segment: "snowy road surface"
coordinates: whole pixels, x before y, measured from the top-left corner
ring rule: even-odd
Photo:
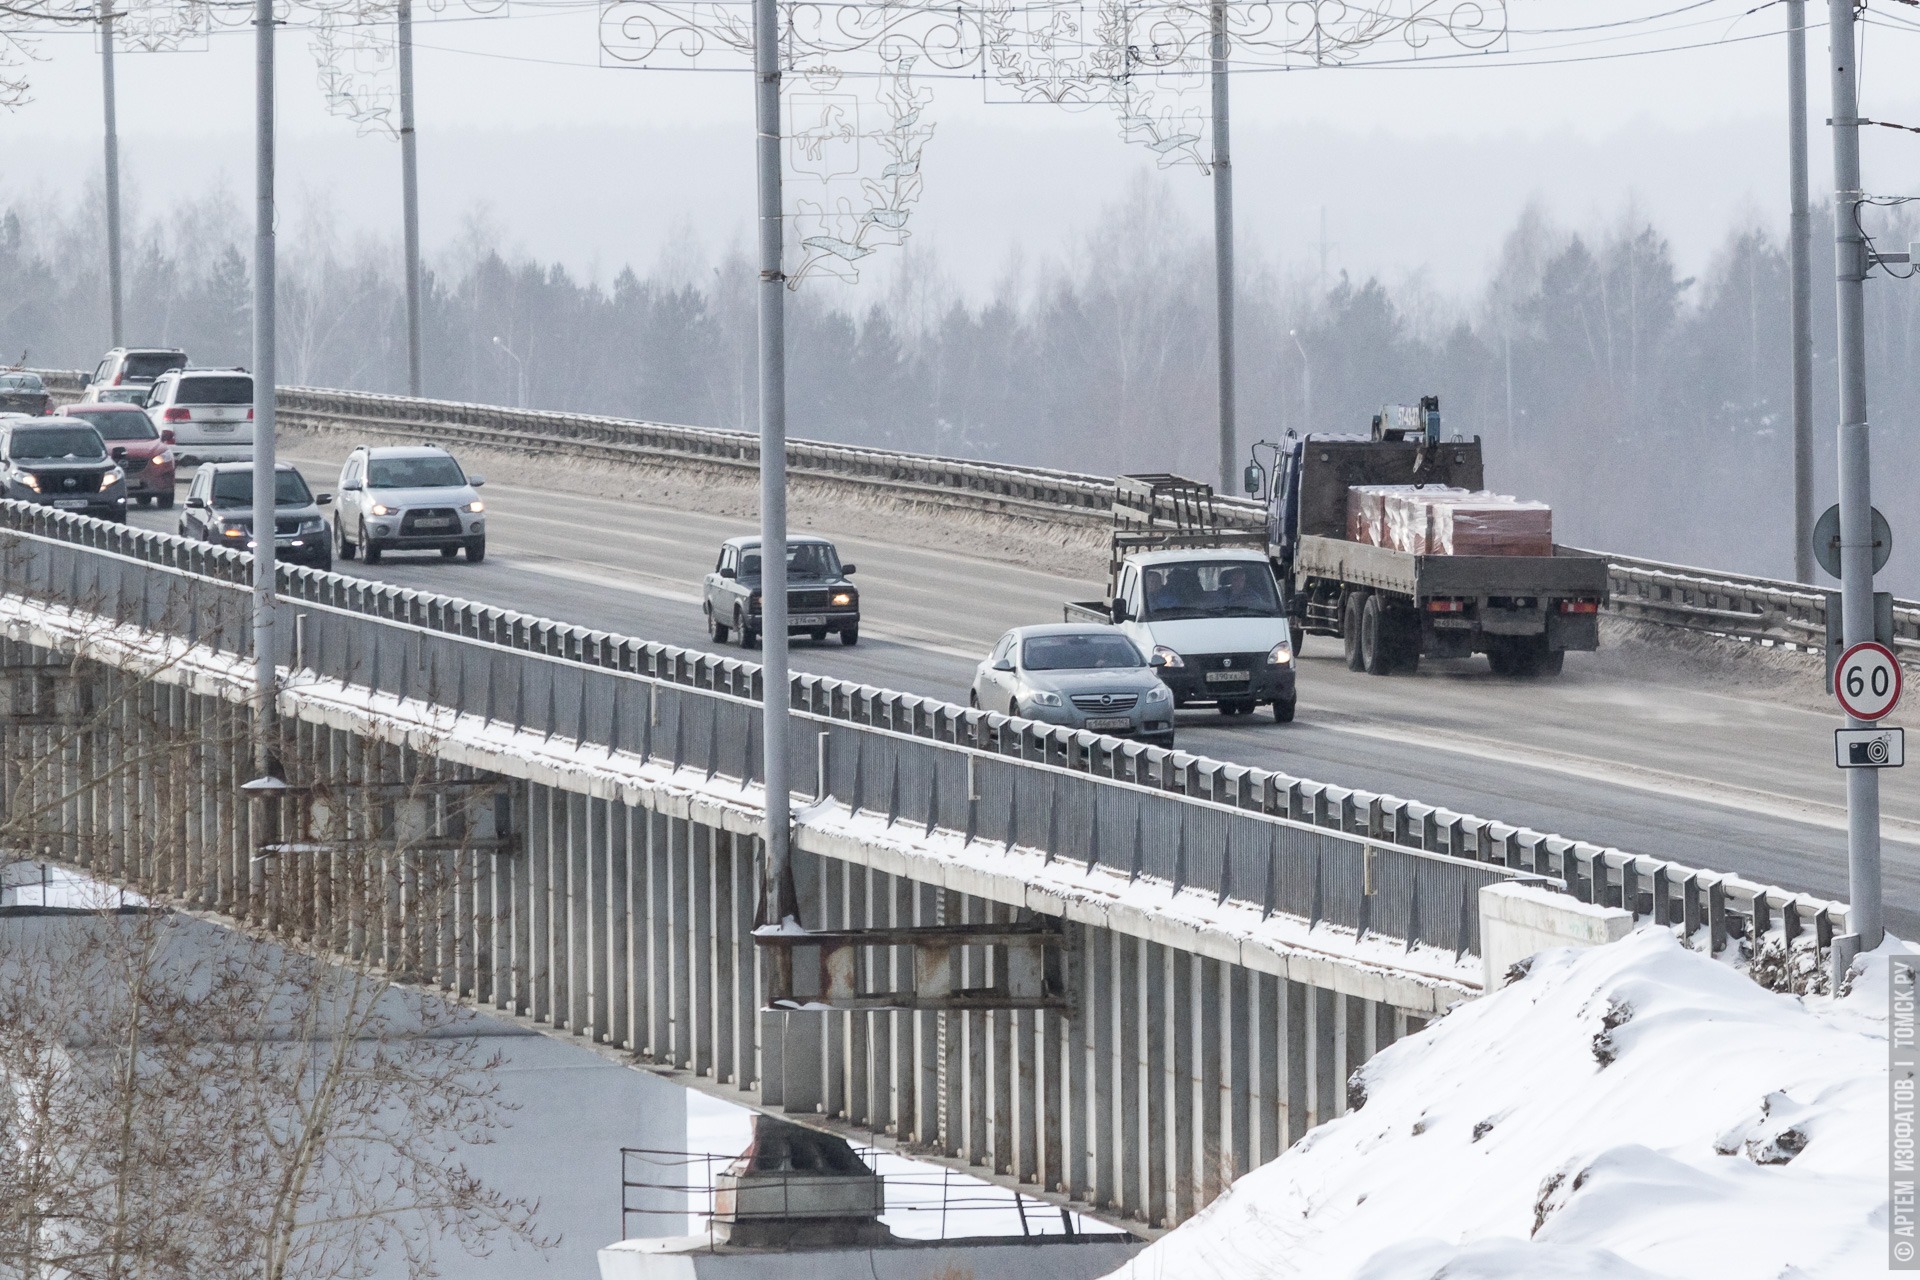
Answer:
[[[1209,709],[1181,713],[1179,742],[1186,749],[1332,784],[1371,790],[1840,898],[1846,897],[1844,787],[1830,755],[1834,716],[1745,695],[1626,680],[1596,671],[1588,655],[1570,654],[1565,678],[1545,684],[1494,680],[1481,660],[1426,664],[1416,677],[1384,679],[1348,672],[1331,640],[1313,636],[1301,661],[1299,720],[1283,727],[1264,716],[1230,724]],[[697,590],[722,538],[752,529],[736,519],[524,487],[496,468],[484,492],[490,511],[489,558],[478,566],[426,554],[335,566],[357,574],[650,639],[707,649]],[[1061,600],[1099,595],[1098,585],[908,544],[844,535],[823,522],[811,528],[838,539],[844,558],[858,564],[866,618],[859,647],[795,643],[794,668],[962,702],[978,656],[1009,626],[1058,619]],[[1889,927],[1920,935],[1920,770],[1884,772]],[[316,489],[332,489],[340,459],[308,445],[291,455]],[[178,512],[137,511],[135,524],[172,531]]]

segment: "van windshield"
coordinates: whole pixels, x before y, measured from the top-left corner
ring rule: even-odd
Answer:
[[[1142,574],[1144,593],[1144,620],[1169,620],[1235,617],[1277,617],[1283,613],[1271,570],[1261,561],[1238,560],[1213,562],[1187,562],[1147,567]]]

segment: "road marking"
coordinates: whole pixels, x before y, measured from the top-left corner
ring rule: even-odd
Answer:
[[[1425,749],[1435,749],[1494,762],[1532,768],[1633,790],[1708,803],[1723,808],[1755,812],[1790,821],[1838,831],[1847,830],[1846,810],[1841,806],[1810,800],[1786,798],[1774,793],[1686,775],[1674,774],[1536,747],[1516,749],[1486,740],[1432,731],[1418,732],[1338,721],[1321,713],[1313,717],[1312,724],[1336,732]],[[1901,843],[1920,846],[1920,822],[1883,816],[1883,836]]]

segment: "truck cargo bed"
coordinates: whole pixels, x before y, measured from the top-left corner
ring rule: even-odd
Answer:
[[[1608,588],[1607,562],[1598,556],[1557,545],[1553,556],[1451,556],[1419,555],[1338,538],[1304,535],[1300,538],[1295,571],[1303,578],[1326,578],[1420,599],[1442,597],[1571,595],[1604,598]]]

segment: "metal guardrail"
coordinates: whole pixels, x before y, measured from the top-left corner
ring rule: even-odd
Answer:
[[[1042,848],[1055,856],[1357,930],[1468,953],[1477,947],[1479,885],[1522,872],[1561,881],[1579,900],[1623,907],[1721,949],[1733,937],[1809,938],[1822,951],[1845,926],[1845,906],[1746,880],[1389,797],[835,680],[794,676],[795,759],[817,758],[823,794],[903,828],[961,833],[967,841]],[[280,663],[391,696],[423,699],[586,746],[626,751],[746,782],[757,781],[759,666],[370,581],[281,565],[279,587],[299,625],[282,628]],[[25,504],[0,502],[0,586],[8,592],[230,650],[248,644],[248,558],[236,551]]]

